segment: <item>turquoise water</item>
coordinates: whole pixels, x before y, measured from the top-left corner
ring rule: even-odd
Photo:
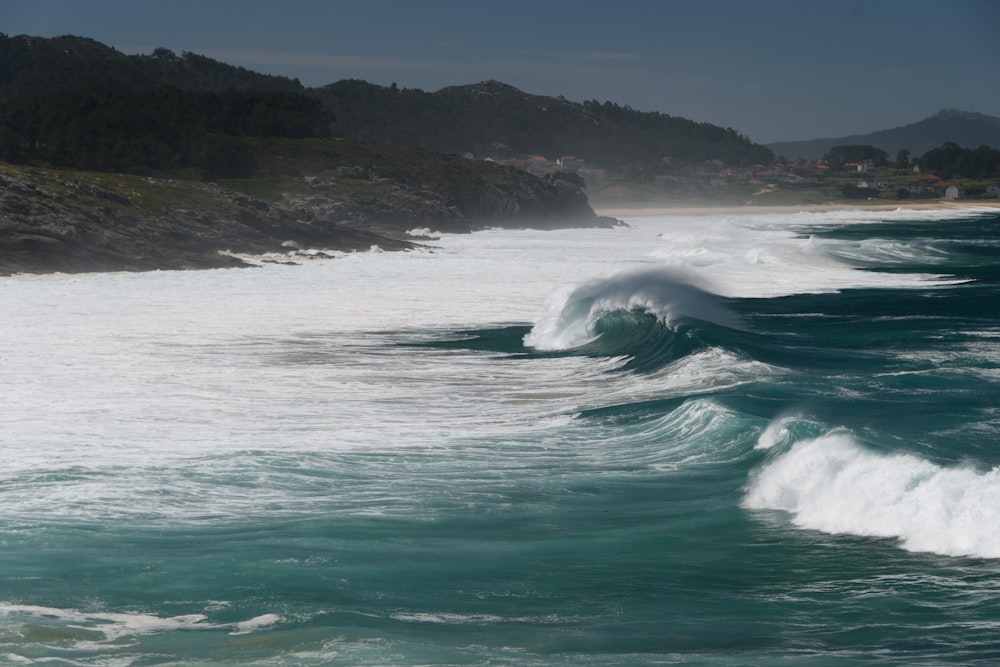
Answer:
[[[228,271],[11,278],[0,281],[4,413],[0,421],[0,663],[101,665],[643,665],[997,664],[1000,655],[1000,215],[972,207],[953,211],[636,218],[630,231],[500,232],[440,239],[432,253],[368,253],[300,266]]]

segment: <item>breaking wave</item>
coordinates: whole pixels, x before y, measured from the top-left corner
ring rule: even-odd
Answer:
[[[541,351],[572,351],[602,356],[623,356],[642,361],[644,366],[670,361],[707,346],[706,327],[735,327],[737,317],[721,304],[719,297],[689,284],[680,275],[664,269],[649,269],[586,282],[554,298],[545,313],[524,338],[525,345]]]
[[[916,552],[929,552],[951,556],[1000,558],[1000,470],[982,472],[969,467],[944,467],[907,453],[881,454],[865,449],[846,429],[837,429],[818,437],[800,441],[751,476],[743,503],[746,508],[780,510],[791,514],[793,523],[799,527],[835,534],[896,538],[904,549]]]

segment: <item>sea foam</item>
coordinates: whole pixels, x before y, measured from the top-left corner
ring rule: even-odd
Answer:
[[[896,538],[904,549],[953,556],[1000,557],[1000,470],[982,472],[969,467],[943,467],[909,454],[881,455],[862,447],[849,431],[838,429],[816,438],[800,441],[752,475],[743,502],[745,508],[781,510],[791,513],[794,525],[827,533]]]

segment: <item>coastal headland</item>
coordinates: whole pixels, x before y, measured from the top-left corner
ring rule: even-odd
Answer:
[[[920,201],[766,205],[710,205],[604,202],[590,206],[583,180],[573,173],[553,173],[540,178],[514,168],[417,149],[327,139],[297,140],[255,140],[254,151],[258,174],[255,178],[215,181],[48,168],[0,163],[0,275],[247,267],[264,263],[295,263],[351,251],[406,250],[432,243],[434,233],[467,233],[492,227],[525,228],[609,227],[622,224],[620,219],[645,216],[729,215],[847,210],[923,210],[960,207],[1000,207],[1000,201]]]
[[[589,205],[581,177],[573,174],[553,174],[539,178],[513,168],[414,148],[368,145],[332,139],[299,140],[263,139],[253,143],[256,175],[252,178],[209,181],[115,173],[62,170],[0,163],[0,274],[191,269],[248,266],[250,256],[270,261],[295,261],[335,252],[410,249],[427,240],[431,232],[464,233],[491,227],[545,228],[614,226],[619,221],[597,215]]]

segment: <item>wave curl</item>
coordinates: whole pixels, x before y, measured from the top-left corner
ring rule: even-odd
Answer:
[[[738,325],[736,316],[723,306],[716,295],[693,286],[676,273],[659,268],[619,274],[608,278],[589,281],[553,298],[547,310],[524,338],[524,344],[540,351],[572,351],[604,356],[645,357],[647,362],[674,359],[706,346],[698,328],[706,323],[730,327]]]

